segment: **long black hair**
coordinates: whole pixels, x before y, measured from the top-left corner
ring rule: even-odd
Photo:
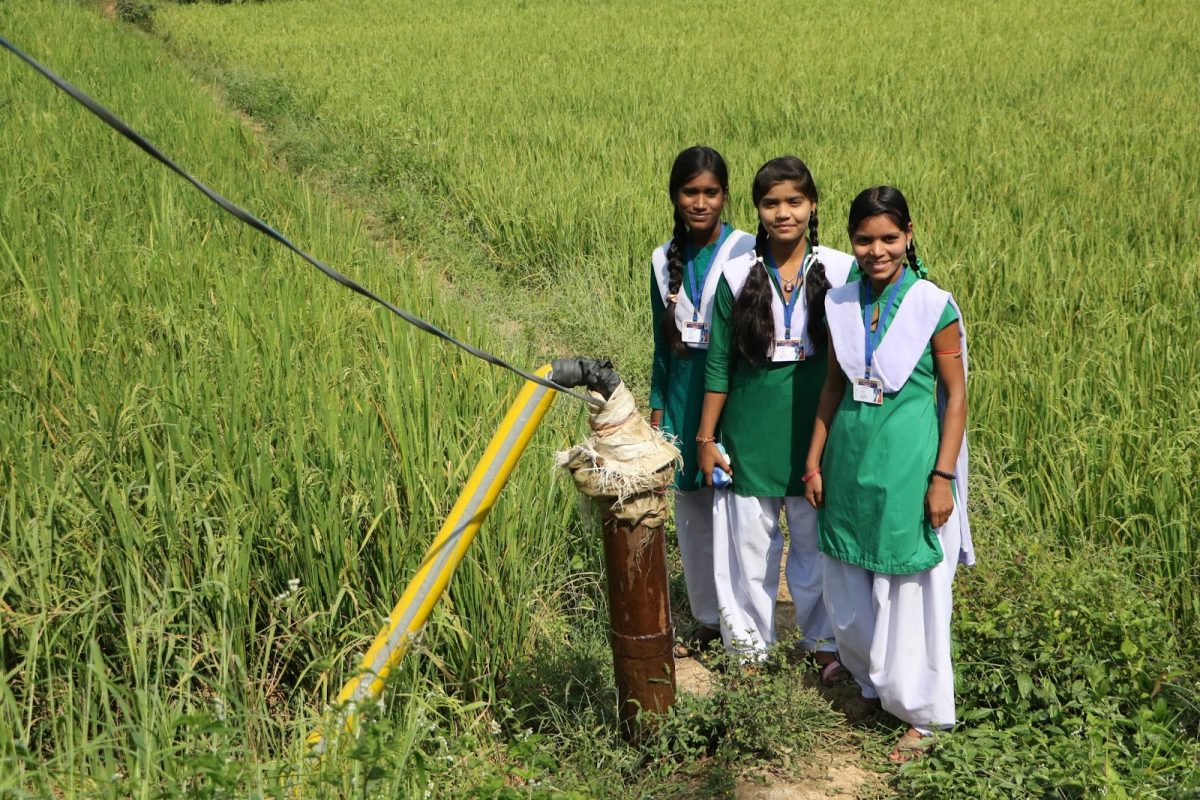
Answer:
[[[669,189],[673,210],[674,225],[672,239],[667,251],[668,285],[667,298],[673,297],[680,291],[685,263],[688,230],[678,206],[678,195],[684,185],[704,172],[711,172],[727,196],[728,192],[728,169],[725,161],[716,150],[705,146],[692,146],[680,152],[673,163],[669,178]],[[675,321],[675,301],[666,298],[666,310],[662,320],[662,333],[676,354],[686,357],[690,356],[690,350],[684,343]]]
[[[911,218],[907,201],[900,190],[890,186],[882,185],[863,190],[855,198],[851,204],[848,217],[848,232],[851,238],[861,223],[868,218],[881,215],[887,217],[903,231],[909,231],[911,224]],[[910,239],[906,249],[906,261],[914,273],[920,274],[915,245],[915,240]]]
[[[768,238],[766,229],[760,220],[757,231],[755,250],[759,260],[752,268],[735,302],[732,320],[733,341],[741,357],[754,364],[766,364],[774,333],[774,319],[771,311],[772,285],[763,260],[767,257]],[[814,257],[805,281],[805,304],[808,310],[808,337],[819,347],[824,347],[828,337],[824,324],[824,297],[830,287],[824,265],[815,257],[818,244],[818,215],[815,206],[809,218],[808,236]],[[802,160],[794,156],[784,156],[767,162],[757,172],[752,185],[752,199],[756,207],[773,186],[786,181],[793,181],[802,194],[815,205],[819,199],[817,187],[810,171]]]

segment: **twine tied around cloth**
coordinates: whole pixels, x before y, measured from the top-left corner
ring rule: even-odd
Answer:
[[[607,513],[616,519],[653,528],[662,527],[668,515],[668,489],[682,460],[679,450],[658,430],[652,428],[638,412],[633,397],[622,382],[600,409],[591,408],[589,422],[592,433],[584,442],[556,455],[556,465],[569,471],[578,491],[609,507]],[[603,395],[593,391],[592,394],[603,399]]]

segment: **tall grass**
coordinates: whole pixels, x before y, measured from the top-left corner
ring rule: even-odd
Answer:
[[[536,364],[519,340],[532,339],[542,355],[578,351],[611,356],[633,381],[647,373],[646,253],[668,233],[665,171],[678,148],[701,140],[721,148],[733,165],[735,222],[751,225],[745,189],[758,162],[790,150],[810,161],[822,187],[823,241],[841,246],[840,211],[862,186],[887,181],[906,189],[919,219],[918,241],[937,278],[963,301],[973,336],[972,429],[983,491],[976,494],[982,556],[990,535],[1029,536],[1034,557],[1130,553],[1143,574],[1094,586],[1168,587],[1177,620],[1196,626],[1197,326],[1183,301],[1200,289],[1191,135],[1200,22],[1185,3],[1004,3],[986,7],[809,5],[792,17],[763,2],[723,6],[525,3],[293,2],[155,7],[155,29],[272,137],[271,154],[150,40],[67,3],[0,4],[0,31],[99,97],[196,172],[330,262],[463,336]],[[516,388],[515,381],[411,332],[218,212],[11,58],[0,62],[0,793],[52,796],[283,796],[300,739],[381,622]],[[538,775],[570,775],[574,765],[546,762],[533,733],[497,750],[482,734],[495,719],[523,729],[522,711],[472,703],[508,677],[511,691],[563,695],[550,714],[568,749],[595,756],[589,794],[617,796],[645,770],[635,753],[604,750],[602,627],[593,613],[595,542],[580,533],[569,489],[546,478],[546,455],[572,435],[580,412],[560,400],[435,615],[421,657],[407,659],[369,736],[304,778],[310,796],[418,796],[442,773],[450,797],[483,776],[511,789],[504,747],[540,764]],[[1155,603],[1129,605],[1105,624],[1104,648],[1081,662],[1052,620],[1053,648],[1015,612],[1006,620],[1035,653],[1016,652],[1004,636],[992,644],[1019,667],[1034,656],[1103,672],[1129,618],[1153,630]],[[1172,729],[1131,745],[1093,725],[1079,747],[1140,747],[1155,770],[1184,751]],[[1165,727],[1194,689],[1194,673],[1161,698],[1124,698],[1136,712]],[[972,627],[1003,590],[966,589]],[[1003,689],[1013,669],[1002,659],[971,667]],[[361,192],[355,212],[330,203],[329,185]],[[1109,762],[1106,748],[1056,768]],[[277,154],[302,177],[287,179],[271,161]],[[519,663],[566,641],[546,662]]]
[[[270,788],[269,755],[288,753],[343,681],[402,589],[521,382],[408,328],[335,285],[217,210],[12,57],[0,59],[0,504],[0,795],[14,785],[70,795],[159,797],[203,783],[188,770],[221,771],[222,760],[249,750],[265,760],[235,764],[234,786]],[[361,215],[337,207],[274,167],[252,135],[153,47],[143,47],[87,8],[40,1],[0,7],[0,31],[96,95],[165,150],[309,248],[383,294],[486,347],[506,346],[469,307],[443,292],[436,274],[369,242]],[[546,423],[430,624],[427,641],[438,658],[415,660],[401,689],[415,693],[431,673],[464,703],[543,642],[547,612],[566,602],[560,572],[571,554],[575,492],[547,478],[547,454],[570,439],[581,417],[573,404]]]
[[[763,1],[703,7],[685,3],[524,3],[299,2],[264,5],[163,7],[159,18],[175,46],[216,74],[232,100],[274,126],[289,162],[323,167],[353,186],[369,188],[387,229],[421,240],[437,230],[487,246],[490,262],[457,270],[454,277],[483,297],[507,297],[506,315],[520,317],[549,350],[563,342],[614,357],[629,376],[647,373],[646,254],[670,232],[666,172],[676,151],[698,141],[716,146],[731,161],[735,222],[752,227],[747,188],[756,165],[779,153],[796,152],[812,166],[822,190],[823,242],[845,248],[844,210],[858,189],[884,182],[903,187],[916,213],[918,243],[937,280],[961,300],[973,336],[972,437],[1003,483],[1025,498],[1019,525],[1072,551],[1082,540],[1134,547],[1146,572],[1168,580],[1177,617],[1194,630],[1200,615],[1196,548],[1198,511],[1200,320],[1186,305],[1200,288],[1199,167],[1194,155],[1200,18],[1190,2],[1072,2],[1052,5],[1016,0],[995,4],[816,4],[788,10]],[[415,186],[440,199],[422,216],[403,196]]]

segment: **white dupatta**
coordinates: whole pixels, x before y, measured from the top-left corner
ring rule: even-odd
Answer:
[[[881,380],[885,394],[895,393],[903,387],[930,342],[947,303],[958,313],[959,338],[965,379],[968,371],[967,337],[961,311],[950,294],[926,279],[918,279],[905,295],[872,358],[871,377]],[[862,307],[860,303],[861,281],[856,281],[830,291],[826,299],[827,320],[839,365],[849,381],[866,376],[865,335]],[[967,510],[968,496],[968,449],[965,430],[955,467],[955,489],[961,533],[959,563],[969,566],[976,564]],[[937,390],[937,414],[940,431],[944,423],[946,392],[939,382]]]
[[[753,236],[741,230],[732,229],[713,255],[701,292],[700,308],[696,308],[686,289],[686,274],[676,295],[674,314],[675,323],[682,335],[688,322],[701,321],[706,327],[711,326],[714,298],[724,264],[753,251],[755,241]],[[665,307],[669,291],[669,271],[667,265],[667,252],[672,242],[668,241],[656,249],[652,255],[652,268],[660,293],[660,299]],[[689,342],[687,346],[699,349],[707,349],[709,345],[705,342]]]
[[[827,280],[833,288],[844,285],[854,262],[853,256],[831,248],[817,246],[810,257],[824,266]],[[751,252],[747,255],[729,262],[726,266],[723,273],[735,298],[739,295],[750,272],[758,262],[755,254]],[[806,359],[815,355],[814,345],[807,335],[808,316],[807,299],[802,293],[795,307],[792,325],[792,338],[800,332],[805,343]],[[774,340],[786,339],[785,311],[783,302],[778,292],[772,291],[772,313],[774,324]]]

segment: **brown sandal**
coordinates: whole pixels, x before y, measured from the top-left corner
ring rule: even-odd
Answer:
[[[867,698],[857,694],[840,704],[840,710],[851,724],[860,724],[876,716],[881,710],[881,701],[877,698]]]

